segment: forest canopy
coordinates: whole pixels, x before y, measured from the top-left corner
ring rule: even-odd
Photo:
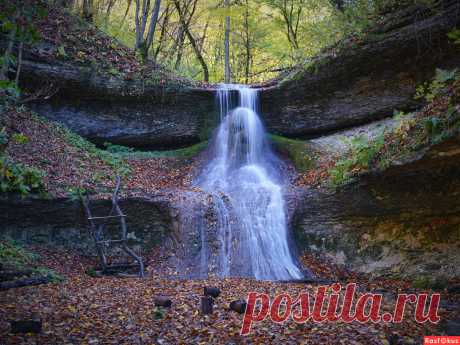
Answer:
[[[381,13],[390,8],[416,2],[432,2],[432,0],[408,0],[404,1],[388,0],[57,0],[56,4],[81,17],[137,52],[140,59],[150,59],[176,73],[192,79],[207,82],[257,83],[274,77],[299,65],[306,64],[324,48],[335,44],[345,36],[359,36],[370,23],[378,19]]]

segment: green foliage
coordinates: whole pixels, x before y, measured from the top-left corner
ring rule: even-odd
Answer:
[[[39,256],[31,252],[26,250],[17,242],[9,238],[5,238],[0,241],[0,262],[8,266],[11,266],[15,268],[21,268],[27,264],[31,264],[35,261],[39,259]]]
[[[155,307],[153,311],[153,315],[156,320],[159,320],[164,318],[165,316],[165,312],[163,308],[161,307]]]
[[[460,45],[460,29],[455,29],[453,30],[447,34],[449,39],[453,41],[454,44]]]
[[[418,86],[416,92],[415,99],[424,99],[428,102],[432,102],[440,93],[446,86],[448,82],[454,80],[457,76],[458,69],[448,70],[444,70],[437,68],[436,73],[434,78],[431,82],[427,82]]]
[[[56,127],[65,138],[68,143],[73,146],[82,150],[86,151],[95,158],[99,158],[114,169],[117,175],[123,176],[127,176],[130,172],[129,168],[127,164],[123,158],[117,155],[107,151],[98,148],[92,143],[86,140],[77,134],[71,131],[67,128],[58,124]]]
[[[289,157],[292,161],[299,172],[305,172],[312,168],[314,163],[311,155],[308,149],[307,145],[304,141],[291,139],[276,135],[269,136],[277,149],[282,151],[286,151]]]
[[[81,201],[85,197],[88,192],[85,188],[77,187],[69,187],[67,191],[69,199],[73,201]]]
[[[65,279],[64,277],[55,271],[51,269],[44,267],[40,267],[34,270],[36,274],[49,277],[51,283],[60,283],[64,281]]]
[[[427,276],[421,276],[414,279],[412,284],[414,288],[419,289],[424,289],[422,290],[430,289],[434,290],[439,291],[443,290],[448,287],[448,283],[449,284],[447,279],[442,277],[436,278],[431,277]]]
[[[28,167],[22,164],[12,162],[3,156],[0,156],[0,193],[20,193],[23,197],[30,193],[44,193],[45,189],[43,182],[43,178],[44,174],[40,171],[36,169]]]
[[[20,96],[20,90],[17,86],[14,81],[6,80],[0,80],[0,103],[4,103],[9,101],[14,102],[18,100]],[[2,67],[1,66],[3,62],[0,62],[0,68]]]
[[[353,171],[360,171],[369,169],[371,164],[385,144],[385,137],[383,132],[371,142],[367,136],[360,136],[349,138],[350,150],[349,157],[337,161],[334,167],[329,170],[329,172],[332,184],[338,186],[347,183],[353,177]]]
[[[96,278],[97,277],[97,273],[95,268],[93,267],[91,267],[87,269],[86,268],[85,273],[88,275],[93,278]]]
[[[393,112],[393,119],[398,120],[399,120],[403,117],[407,115],[405,112],[401,111],[399,111],[395,109]]]
[[[208,142],[204,141],[188,147],[183,148],[174,150],[158,151],[136,151],[132,148],[127,147],[119,145],[109,145],[105,144],[107,148],[115,157],[127,159],[143,159],[163,157],[175,157],[190,158],[198,154],[207,148]]]
[[[8,140],[8,135],[6,131],[6,128],[2,128],[2,130],[0,130],[0,153],[4,150],[8,143],[9,139]]]
[[[22,270],[30,266],[34,267],[33,274],[35,274],[49,277],[53,283],[63,282],[64,278],[53,270],[45,267],[36,267],[36,262],[40,259],[39,255],[32,252],[23,247],[20,243],[8,237],[0,239],[0,262],[6,266],[12,269]]]
[[[122,153],[122,154],[126,153],[130,153],[134,151],[134,149],[132,148],[120,145],[113,144],[109,142],[105,142],[104,145],[105,146],[107,151],[111,153],[116,153],[114,154]]]
[[[29,137],[28,137],[22,133],[16,133],[12,135],[12,141],[18,144],[25,144],[29,142]]]
[[[441,120],[439,118],[435,117],[430,117],[426,119],[425,120],[425,128],[429,136],[434,136],[440,133],[442,130],[443,125]]]

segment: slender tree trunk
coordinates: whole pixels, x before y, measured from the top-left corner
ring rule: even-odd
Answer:
[[[19,85],[19,78],[21,70],[22,64],[23,48],[24,42],[21,41],[19,45],[18,57],[17,64],[15,80],[15,84],[17,88]]]
[[[156,28],[158,20],[160,10],[161,0],[155,0],[155,2],[151,16],[149,29],[142,51],[143,55],[143,59],[146,60],[148,57],[148,53],[153,42],[154,35]]]
[[[186,21],[184,17],[184,14],[181,9],[180,4],[178,0],[175,0],[174,3],[179,15],[180,20],[182,25],[183,25],[185,33],[187,37],[191,44],[196,56],[202,67],[203,71],[203,78],[205,82],[209,82],[209,73],[207,65],[201,53],[196,41],[191,32],[189,26]],[[194,6],[196,5],[196,0],[195,1]],[[190,24],[190,19],[189,22]]]
[[[169,2],[163,13],[164,16],[162,21],[160,35],[157,47],[154,53],[154,61],[156,61],[161,50],[164,42],[165,40],[167,27],[169,23],[170,13],[170,5]]]
[[[246,0],[245,24],[245,43],[246,53],[245,74],[245,83],[248,84],[249,80],[250,71],[251,55],[251,48],[250,44],[251,44],[250,40],[249,23],[249,5],[248,0]]]
[[[139,45],[140,41],[140,35],[139,37],[140,31],[140,20],[139,16],[140,8],[140,0],[136,0],[135,19],[135,33],[136,31],[135,47],[133,48],[137,49]]]
[[[128,14],[131,7],[132,1],[133,0],[128,0],[128,2],[127,7],[122,20],[121,22],[120,29],[123,28],[124,25]]]
[[[93,23],[94,17],[94,7],[93,0],[83,0],[83,19],[90,23]]]
[[[224,49],[224,66],[225,70],[224,73],[224,77],[225,83],[230,83],[231,79],[230,62],[230,17],[228,14],[225,18],[225,28]],[[229,0],[225,0],[225,5],[227,12],[230,9]]]
[[[181,26],[179,29],[179,34],[177,45],[177,55],[175,64],[174,69],[177,70],[178,70],[181,64],[181,60],[182,58],[184,45],[185,35],[185,31],[182,25]]]

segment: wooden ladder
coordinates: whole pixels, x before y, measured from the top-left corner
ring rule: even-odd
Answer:
[[[122,269],[139,266],[139,276],[143,278],[145,276],[144,271],[144,264],[141,256],[137,255],[132,249],[128,247],[128,234],[127,230],[126,217],[121,210],[118,203],[118,195],[121,183],[121,179],[117,175],[115,189],[112,195],[112,207],[108,216],[93,216],[90,207],[90,199],[88,194],[82,200],[88,219],[92,236],[95,242],[96,249],[100,260],[103,273],[111,272]],[[108,264],[106,253],[106,247],[111,244],[117,244],[121,246],[122,250],[135,260],[137,264]],[[105,239],[104,235],[107,224],[110,219],[119,219],[121,227],[121,239]]]

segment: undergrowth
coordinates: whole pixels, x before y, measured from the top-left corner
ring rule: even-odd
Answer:
[[[62,276],[53,270],[36,264],[40,259],[40,255],[32,252],[16,241],[8,237],[0,238],[0,262],[2,266],[2,269],[16,270],[21,271],[27,269],[31,269],[34,276],[35,275],[48,276],[52,282],[56,283],[65,280]]]
[[[296,168],[298,172],[305,172],[312,168],[314,164],[313,159],[307,145],[305,141],[286,138],[281,136],[275,135],[271,135],[270,138],[274,144],[277,149],[281,151],[285,151],[293,163]]]
[[[446,71],[437,68],[435,77],[431,81],[418,86],[415,98],[426,101],[425,107],[420,111],[408,114],[396,111],[394,115],[397,124],[394,128],[384,131],[377,138],[357,137],[351,139],[349,143],[349,152],[347,156],[337,161],[334,167],[329,170],[330,181],[333,186],[343,185],[351,181],[360,174],[372,170],[383,170],[395,162],[409,159],[419,150],[425,147],[439,143],[452,136],[460,130],[460,106],[458,105],[460,97],[460,74],[457,69]]]

